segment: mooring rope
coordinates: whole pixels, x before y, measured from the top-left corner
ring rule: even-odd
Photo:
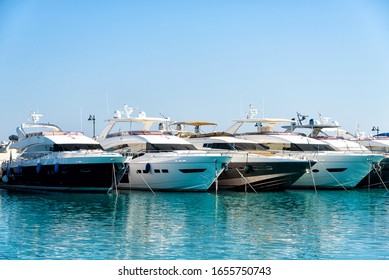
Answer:
[[[255,189],[248,181],[244,176],[238,169],[237,167],[236,170],[240,175],[242,179],[246,182],[245,187],[245,191],[247,194],[247,189],[246,184],[248,184],[255,193],[258,193]]]
[[[376,173],[382,184],[386,190],[388,192],[389,192],[387,187],[381,176],[378,174],[378,171],[375,167],[373,163],[371,165],[374,170]],[[370,172],[369,173],[370,175]]]
[[[150,186],[144,178],[141,173],[137,173],[148,187],[153,194],[156,195],[152,188]]]
[[[327,172],[327,173],[331,175],[331,176],[344,190],[348,192],[347,188],[343,186],[343,184],[330,173],[322,164],[318,162]]]

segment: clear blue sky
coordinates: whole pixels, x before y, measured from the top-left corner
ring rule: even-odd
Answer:
[[[66,130],[82,130],[88,135],[92,135],[92,124],[86,120],[91,113],[96,116],[96,130],[100,133],[106,119],[125,104],[139,108],[151,116],[158,116],[160,112],[176,121],[200,120],[217,122],[219,130],[225,130],[238,118],[247,112],[249,104],[264,109],[263,115],[269,117],[292,118],[297,111],[315,117],[319,112],[340,122],[343,128],[353,132],[359,127],[363,131],[370,131],[373,125],[379,126],[381,131],[389,131],[389,2],[373,0],[273,1],[224,0],[138,1],[0,0],[0,77],[1,111],[0,140],[6,140],[20,123],[27,120],[31,111],[36,111],[44,115],[42,121],[54,123]]]

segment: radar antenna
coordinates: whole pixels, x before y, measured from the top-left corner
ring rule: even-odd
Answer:
[[[38,114],[32,111],[30,115],[32,119],[33,123],[38,123],[40,121],[40,117],[44,116],[42,114]]]
[[[124,106],[124,110],[123,112],[126,116],[127,118],[131,118],[131,115],[135,109],[138,109],[134,107],[129,107],[126,103]]]
[[[252,119],[254,115],[255,116],[257,113],[258,115],[258,109],[252,107],[251,103],[249,106],[249,113],[247,115],[247,119]]]

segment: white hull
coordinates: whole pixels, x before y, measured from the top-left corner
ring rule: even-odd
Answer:
[[[174,152],[152,153],[147,153],[139,157],[129,160],[128,182],[123,182],[125,177],[118,186],[118,189],[127,190],[170,191],[207,191],[223,170],[231,157],[218,154],[194,151],[178,151]]]
[[[349,189],[353,188],[372,170],[372,164],[378,163],[383,157],[379,155],[335,152],[322,152],[318,153],[303,153],[308,159],[312,159],[318,161],[312,168],[311,172],[305,174],[296,181],[292,186],[294,188],[345,188]]]
[[[350,189],[355,187],[372,169],[372,164],[377,164],[383,159],[382,155],[365,152],[361,153],[345,151],[326,150],[328,147],[333,149],[329,144],[319,140],[305,137],[301,135],[286,133],[278,133],[258,134],[254,133],[249,135],[245,134],[244,138],[249,139],[268,146],[270,145],[272,150],[280,154],[289,155],[299,155],[318,162],[312,167],[312,171],[300,177],[297,181],[292,184],[291,188],[297,188],[312,189],[316,188],[321,189],[338,189],[345,188]]]

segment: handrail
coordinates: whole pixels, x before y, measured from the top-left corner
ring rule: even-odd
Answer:
[[[102,150],[95,151],[91,150],[77,150],[75,151],[44,151],[28,152],[24,152],[18,155],[18,157],[13,159],[13,161],[21,160],[25,161],[28,160],[32,160],[46,158],[54,157],[54,156],[57,158],[61,158],[65,157],[62,155],[71,154],[77,154],[77,155],[86,157],[90,155],[102,156],[105,155],[117,155],[118,153],[107,152]]]
[[[111,138],[123,136],[138,135],[174,135],[170,132],[166,131],[149,131],[139,130],[136,130],[132,131],[123,131],[119,132],[111,133],[106,136],[106,138]]]
[[[191,155],[210,155],[208,156],[217,155],[222,155],[231,156],[237,152],[235,151],[229,150],[223,151],[203,150],[139,150],[141,151],[133,152],[128,152],[127,151],[126,156],[133,157],[131,158],[142,156],[146,154],[162,154],[166,156]]]

